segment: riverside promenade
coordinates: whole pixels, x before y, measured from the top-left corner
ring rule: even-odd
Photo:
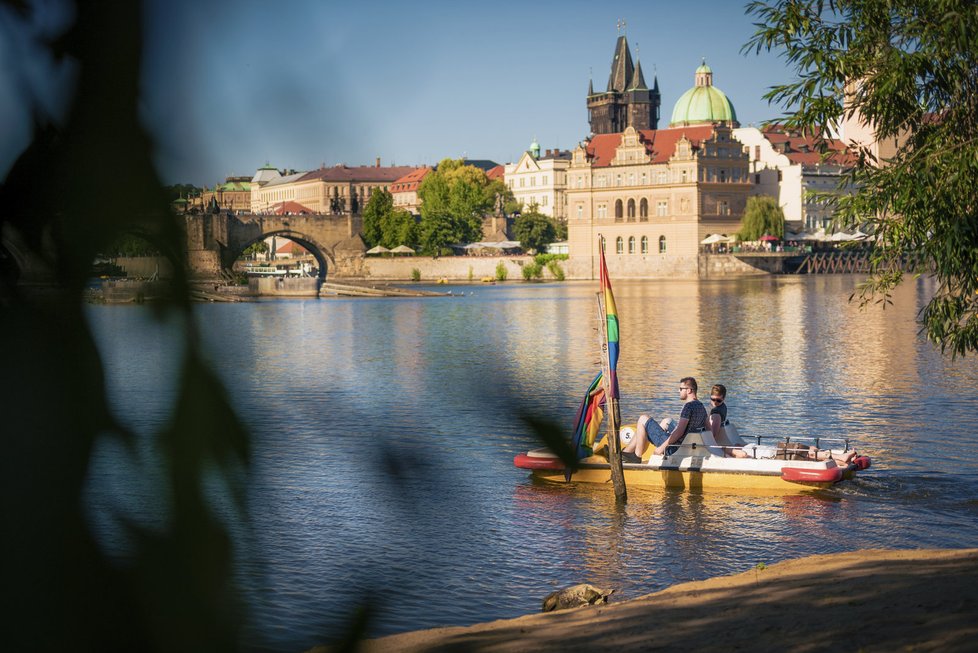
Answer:
[[[978,549],[922,549],[918,550],[866,550],[791,560],[733,575],[680,584],[657,593],[609,605],[533,615],[465,627],[439,628],[400,634],[363,642],[361,650],[369,652],[476,651],[511,653],[530,651],[587,652],[598,650],[633,651],[824,651],[837,650],[873,652],[912,651],[973,652],[978,634]],[[317,646],[308,653],[325,653],[331,649]]]

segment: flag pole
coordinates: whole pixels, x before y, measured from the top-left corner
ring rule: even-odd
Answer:
[[[619,432],[620,428],[620,413],[619,402],[613,380],[617,376],[612,374],[610,356],[606,299],[604,289],[597,294],[598,306],[600,344],[602,371],[602,382],[605,393],[608,418],[608,437],[609,459],[612,480],[615,492],[616,502],[620,504],[627,504],[627,491],[623,472]],[[604,254],[603,247],[601,247],[602,265],[602,270],[605,271]]]

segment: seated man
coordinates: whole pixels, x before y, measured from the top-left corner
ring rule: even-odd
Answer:
[[[656,446],[655,455],[668,455],[675,451],[686,434],[691,431],[701,431],[706,427],[707,413],[705,407],[697,398],[697,381],[692,377],[684,377],[680,382],[680,398],[684,403],[679,420],[672,429],[667,428],[672,424],[657,425],[649,416],[644,414],[639,417],[637,432],[622,452],[622,462],[637,463],[642,462],[642,455],[649,442]]]

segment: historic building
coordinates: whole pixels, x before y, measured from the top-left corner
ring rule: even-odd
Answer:
[[[516,163],[506,164],[504,175],[505,182],[513,193],[515,200],[522,203],[525,208],[536,205],[540,213],[562,221],[566,221],[566,197],[564,191],[566,187],[566,171],[570,164],[571,152],[547,149],[542,156],[540,145],[534,140],[529,150],[525,151]]]
[[[192,206],[200,210],[205,209],[215,203],[221,210],[226,210],[246,212],[250,210],[251,194],[251,182],[249,177],[228,176],[223,184],[216,184],[213,188],[209,189],[205,186],[199,196],[193,199]]]
[[[418,190],[422,181],[433,169],[429,167],[423,167],[412,171],[406,175],[398,179],[391,185],[390,190],[393,200],[394,207],[404,209],[416,216],[420,214],[420,201],[418,195]]]
[[[751,185],[748,156],[742,144],[734,138],[733,131],[738,125],[733,105],[712,83],[712,72],[705,64],[696,71],[694,87],[677,101],[673,111],[673,126],[667,129],[638,129],[630,125],[620,133],[596,134],[573,151],[567,171],[567,219],[571,274],[594,278],[597,274],[599,237],[605,241],[609,269],[618,277],[647,277],[697,274],[700,241],[712,234],[732,234],[738,231]]]
[[[605,134],[622,132],[630,126],[638,130],[656,129],[658,125],[660,104],[660,95],[657,78],[654,78],[652,90],[647,87],[639,61],[633,65],[631,54],[625,36],[619,36],[616,46],[607,87],[604,93],[594,93],[593,82],[589,82],[587,101],[588,117],[592,134]]]
[[[395,166],[381,167],[378,160],[377,165],[350,167],[343,165],[283,175],[273,167],[266,166],[258,170],[252,181],[251,210],[255,213],[272,213],[282,202],[294,202],[317,214],[360,213],[373,193],[380,189],[390,190],[391,184],[418,169],[410,166]]]
[[[834,218],[830,208],[812,193],[836,193],[848,167],[854,164],[853,155],[847,151],[841,140],[790,131],[779,125],[770,125],[761,129],[750,127],[734,129],[734,136],[746,146],[750,159],[750,172],[752,176],[752,194],[775,196],[785,215],[786,230],[797,232],[805,230],[813,232],[821,228],[829,228]]]

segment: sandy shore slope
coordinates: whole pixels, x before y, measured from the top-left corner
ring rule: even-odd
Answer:
[[[867,550],[841,554],[812,556],[734,575],[678,585],[654,594],[603,606],[528,616],[465,627],[438,628],[395,635],[364,642],[362,650],[371,652],[386,651],[646,651],[978,651],[978,549],[956,550]]]

